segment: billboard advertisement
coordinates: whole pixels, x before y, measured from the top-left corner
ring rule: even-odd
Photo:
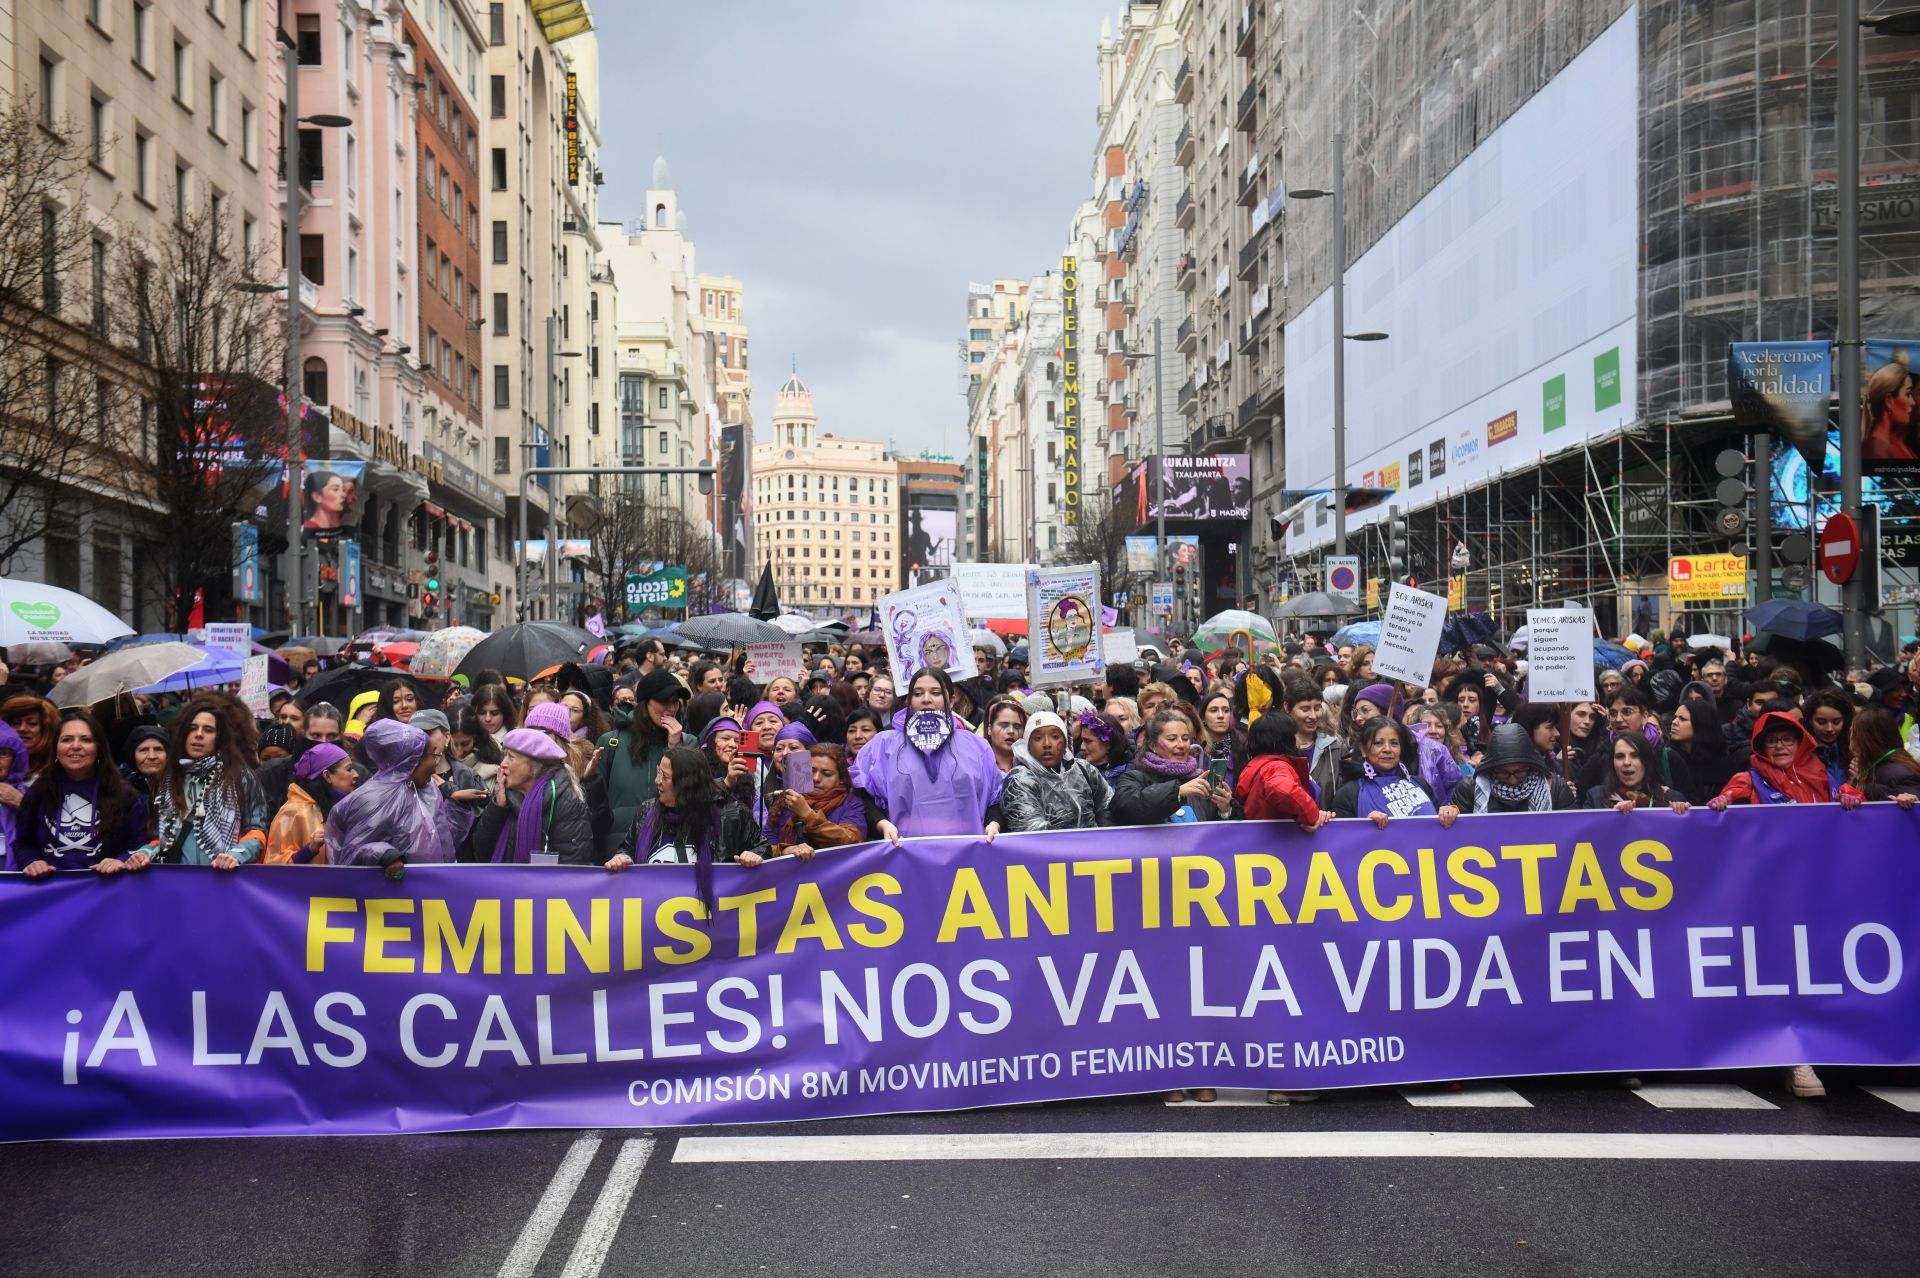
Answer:
[[[1639,43],[1634,9],[1627,11],[1497,129],[1353,263],[1347,274],[1347,332],[1384,331],[1387,340],[1346,344],[1346,483],[1397,471],[1395,506],[1411,511],[1626,427],[1635,419],[1638,198]],[[1332,290],[1324,288],[1286,327],[1286,474],[1289,487],[1332,489]],[[1296,520],[1285,539],[1289,554],[1326,546],[1333,538],[1329,520]],[[1386,517],[1385,504],[1349,518],[1349,531]]]
[[[1794,442],[1810,465],[1819,460],[1828,423],[1828,407],[1832,386],[1832,345],[1825,341],[1733,343],[1729,346],[1728,381],[1729,400],[1736,424],[1753,432],[1766,431]]]
[[[943,578],[951,575],[957,531],[957,509],[932,506],[917,506],[909,509],[906,515],[905,559],[910,571],[917,573],[922,579]]]
[[[1156,539],[1152,536],[1130,536],[1125,539],[1126,568],[1129,573],[1150,574],[1155,571]],[[1199,557],[1199,540],[1197,535],[1171,535],[1167,535],[1167,571],[1178,565],[1192,570],[1197,568]]]
[[[741,580],[750,576],[751,516],[751,442],[748,425],[740,422],[727,422],[720,427],[719,506],[723,578]]]
[[[1869,339],[1865,345],[1864,401],[1861,421],[1863,474],[1886,476],[1920,476],[1920,423],[1915,420],[1914,378],[1911,370],[1913,353],[1920,350],[1920,341],[1881,339]]]
[[[1169,520],[1247,520],[1251,515],[1252,477],[1250,458],[1244,453],[1157,456],[1146,458],[1116,490],[1115,500],[1135,528],[1144,526],[1162,513],[1157,503],[1164,483],[1165,518]],[[1164,482],[1157,473],[1165,465]]]

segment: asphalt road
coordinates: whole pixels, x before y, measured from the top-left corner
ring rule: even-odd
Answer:
[[[1306,1274],[1903,1275],[1920,1271],[1920,1074],[1829,1071],[1826,1101],[1795,1101],[1771,1072],[1655,1080],[1637,1094],[1606,1080],[1528,1080],[1457,1094],[1424,1088],[1329,1095],[1312,1104],[1269,1108],[1252,1095],[1171,1107],[1149,1098],[769,1127],[504,1133],[451,1136],[15,1145],[0,1150],[0,1275],[527,1275],[590,1278],[603,1275],[1117,1275]]]

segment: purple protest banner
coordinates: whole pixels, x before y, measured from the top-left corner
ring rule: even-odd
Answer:
[[[1878,805],[1705,812],[1578,813],[1397,820],[1385,831],[1350,820],[1309,835],[1288,824],[1243,823],[911,842],[717,870],[718,918],[704,924],[689,869],[416,866],[397,884],[373,870],[285,867],[0,879],[0,923],[15,976],[0,992],[0,1138],[143,1137],[745,1122],[968,1107],[1206,1086],[1312,1089],[1550,1073],[1920,1062],[1920,813]]]

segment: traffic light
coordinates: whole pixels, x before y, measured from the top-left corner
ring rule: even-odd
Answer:
[[[425,580],[424,585],[427,592],[438,592],[440,588],[438,569],[439,565],[439,556],[437,551],[429,550],[426,556]],[[426,606],[431,609],[431,593]]]
[[[437,597],[432,587],[438,583],[429,581],[429,588],[422,594],[420,602],[423,616],[431,616],[435,611],[437,604]]]
[[[1411,531],[1409,518],[1394,508],[1389,513],[1387,533],[1388,575],[1392,581],[1411,584],[1410,560],[1411,546]]]

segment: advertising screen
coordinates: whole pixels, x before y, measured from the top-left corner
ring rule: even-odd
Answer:
[[[1346,351],[1347,484],[1396,487],[1393,503],[1409,511],[1624,427],[1636,414],[1635,328],[1638,245],[1638,40],[1635,11],[1630,9],[1520,108],[1353,263],[1347,275],[1347,332],[1384,331],[1386,340],[1348,343]],[[1332,296],[1325,290],[1286,326],[1286,473],[1291,487],[1329,489],[1332,485]],[[1295,522],[1287,538],[1289,553],[1330,542],[1331,528],[1317,520]],[[1386,504],[1348,520],[1351,528],[1385,517]]]
[[[1164,461],[1166,471],[1164,479],[1165,518],[1169,520],[1246,520],[1251,512],[1252,482],[1250,459],[1244,452],[1150,457],[1135,467],[1128,479],[1116,489],[1115,499],[1132,527],[1141,527],[1159,515],[1160,480],[1156,472]]]

